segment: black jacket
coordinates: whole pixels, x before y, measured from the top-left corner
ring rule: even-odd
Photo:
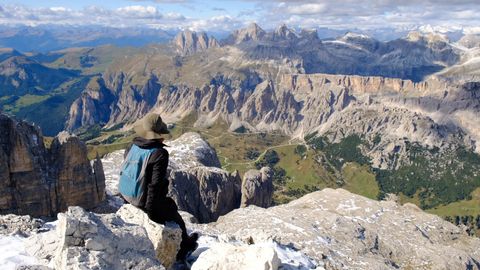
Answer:
[[[163,148],[165,146],[161,140],[152,140],[136,137],[133,141],[134,144],[143,149],[148,149],[157,148],[157,150],[153,152],[149,158],[145,174],[146,188],[147,195],[146,198],[145,205],[140,207],[144,209],[146,213],[151,214],[160,208],[162,204],[166,200],[168,191],[169,182],[166,176],[168,164],[169,154],[167,150]],[[128,148],[125,154],[126,156],[130,148]]]

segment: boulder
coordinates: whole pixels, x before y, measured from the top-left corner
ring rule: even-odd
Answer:
[[[11,214],[0,216],[0,235],[16,234],[25,235],[29,235],[33,232],[37,232],[44,224],[43,220],[39,219],[33,218],[27,215],[21,216]]]
[[[202,166],[220,168],[221,165],[216,152],[215,149],[210,146],[208,142],[203,139],[198,133],[190,132],[186,132],[176,140],[170,141],[169,140],[167,149],[170,155],[169,165],[172,170],[185,169]]]
[[[156,269],[165,269],[156,258],[153,246],[145,229],[140,226],[126,222],[117,215],[113,214],[99,215],[87,212],[79,207],[69,207],[67,212],[58,215],[58,226],[56,230],[59,241],[54,260],[55,269]]]
[[[238,173],[230,173],[219,168],[201,166],[192,169],[171,171],[170,180],[169,194],[176,202],[180,210],[188,212],[192,214],[197,218],[199,222],[205,223],[217,220],[219,216],[221,216],[239,207],[241,196],[240,190],[241,180]]]
[[[164,266],[168,269],[175,263],[176,255],[180,248],[182,231],[178,225],[174,223],[168,223],[164,226],[151,221],[145,213],[140,209],[130,204],[126,204],[119,209],[117,213],[124,221],[141,226],[145,229],[149,238],[153,245],[155,252],[157,258],[161,261]]]
[[[226,243],[216,243],[210,247],[207,251],[201,253],[196,262],[192,266],[191,270],[228,270],[232,269],[241,270],[277,270],[281,264],[281,262],[274,248],[252,245],[237,245]]]
[[[249,205],[254,205],[265,208],[271,206],[274,189],[273,184],[273,170],[268,167],[264,167],[260,170],[250,170],[245,173],[242,183],[241,191],[242,195],[241,202],[241,207],[245,207]]]

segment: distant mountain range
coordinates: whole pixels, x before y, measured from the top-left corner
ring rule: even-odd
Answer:
[[[91,47],[104,45],[127,46],[132,46],[139,47],[154,43],[166,43],[182,30],[176,29],[165,30],[149,28],[140,26],[136,28],[120,28],[100,26],[74,26],[62,25],[18,26],[0,25],[0,47],[14,48],[23,52],[46,52],[74,47]],[[390,28],[379,28],[371,30],[347,29],[335,29],[320,27],[315,29],[319,39],[334,39],[343,35],[347,32],[353,32],[367,35],[381,41],[390,41],[407,35],[410,30],[401,30]],[[445,33],[452,41],[456,41],[464,35],[461,31],[451,32],[446,31]],[[223,39],[229,35],[229,32],[208,32],[208,36],[213,36],[219,40]],[[428,27],[420,27],[421,32],[430,31]],[[302,29],[296,29],[299,33]]]
[[[0,26],[0,47],[14,48],[23,52],[45,52],[63,49],[73,47],[90,47],[110,44],[118,46],[135,46],[137,47],[152,43],[162,43],[168,41],[177,32],[169,32],[158,29],[144,28],[118,28],[94,26],[39,26],[35,27],[21,26]]]

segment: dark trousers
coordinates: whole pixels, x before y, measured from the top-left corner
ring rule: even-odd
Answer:
[[[160,224],[164,224],[167,222],[174,222],[179,225],[182,231],[182,240],[189,236],[188,235],[185,223],[182,218],[178,211],[178,207],[173,199],[169,197],[167,197],[159,203],[156,208],[149,216],[151,220],[155,222]]]

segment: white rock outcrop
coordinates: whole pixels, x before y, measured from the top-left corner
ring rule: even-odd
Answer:
[[[220,218],[217,222],[209,224],[188,224],[187,226],[206,235],[216,236],[223,235],[231,241],[240,241],[248,243],[258,243],[273,241],[298,251],[310,258],[317,266],[327,269],[457,269],[480,269],[480,239],[466,235],[461,229],[437,216],[426,213],[410,204],[402,206],[390,201],[376,201],[354,194],[342,189],[326,189],[307,195],[290,203],[265,209],[252,206],[235,210]]]
[[[69,269],[148,269],[152,270],[156,269],[160,270],[165,269],[155,257],[154,249],[145,229],[143,227],[126,222],[115,214],[99,215],[87,212],[79,207],[70,207],[66,213],[58,215],[58,225],[56,230],[59,243],[53,260],[55,268],[64,270]]]
[[[190,270],[229,270],[233,269],[238,270],[277,270],[281,263],[281,262],[274,248],[252,245],[237,245],[225,243],[218,243],[213,245],[206,251],[201,254]]]
[[[288,204],[266,208],[251,206],[235,210],[222,217],[215,223],[203,224],[190,223],[190,218],[186,219],[188,228],[200,234],[199,247],[190,258],[193,270],[212,269],[364,269],[434,269],[442,270],[459,269],[480,270],[480,239],[468,236],[462,229],[434,215],[428,214],[412,204],[400,205],[392,201],[376,201],[339,189],[326,189],[307,195]],[[92,214],[78,207],[70,207],[66,213],[60,214],[56,230],[34,234],[30,239],[29,252],[37,257],[38,262],[58,270],[69,269],[164,269],[169,260],[158,260],[157,256],[161,247],[165,247],[162,255],[175,253],[176,228],[163,233],[162,226],[150,223],[139,209],[124,205],[117,214]]]
[[[130,205],[124,205],[117,214],[96,214],[86,211],[79,207],[70,207],[67,212],[59,214],[55,229],[47,232],[35,234],[28,239],[26,248],[28,253],[34,256],[42,263],[58,270],[71,269],[157,269],[161,270],[169,267],[173,264],[181,242],[181,231],[177,224],[159,225],[149,220],[147,215],[140,210]]]
[[[141,226],[145,229],[149,238],[153,245],[155,252],[157,258],[161,261],[164,266],[168,269],[175,263],[176,255],[180,249],[181,237],[182,232],[179,226],[174,223],[169,223],[165,226],[156,223],[150,220],[146,214],[141,210],[129,204],[126,204],[119,209],[117,213],[124,221]]]

